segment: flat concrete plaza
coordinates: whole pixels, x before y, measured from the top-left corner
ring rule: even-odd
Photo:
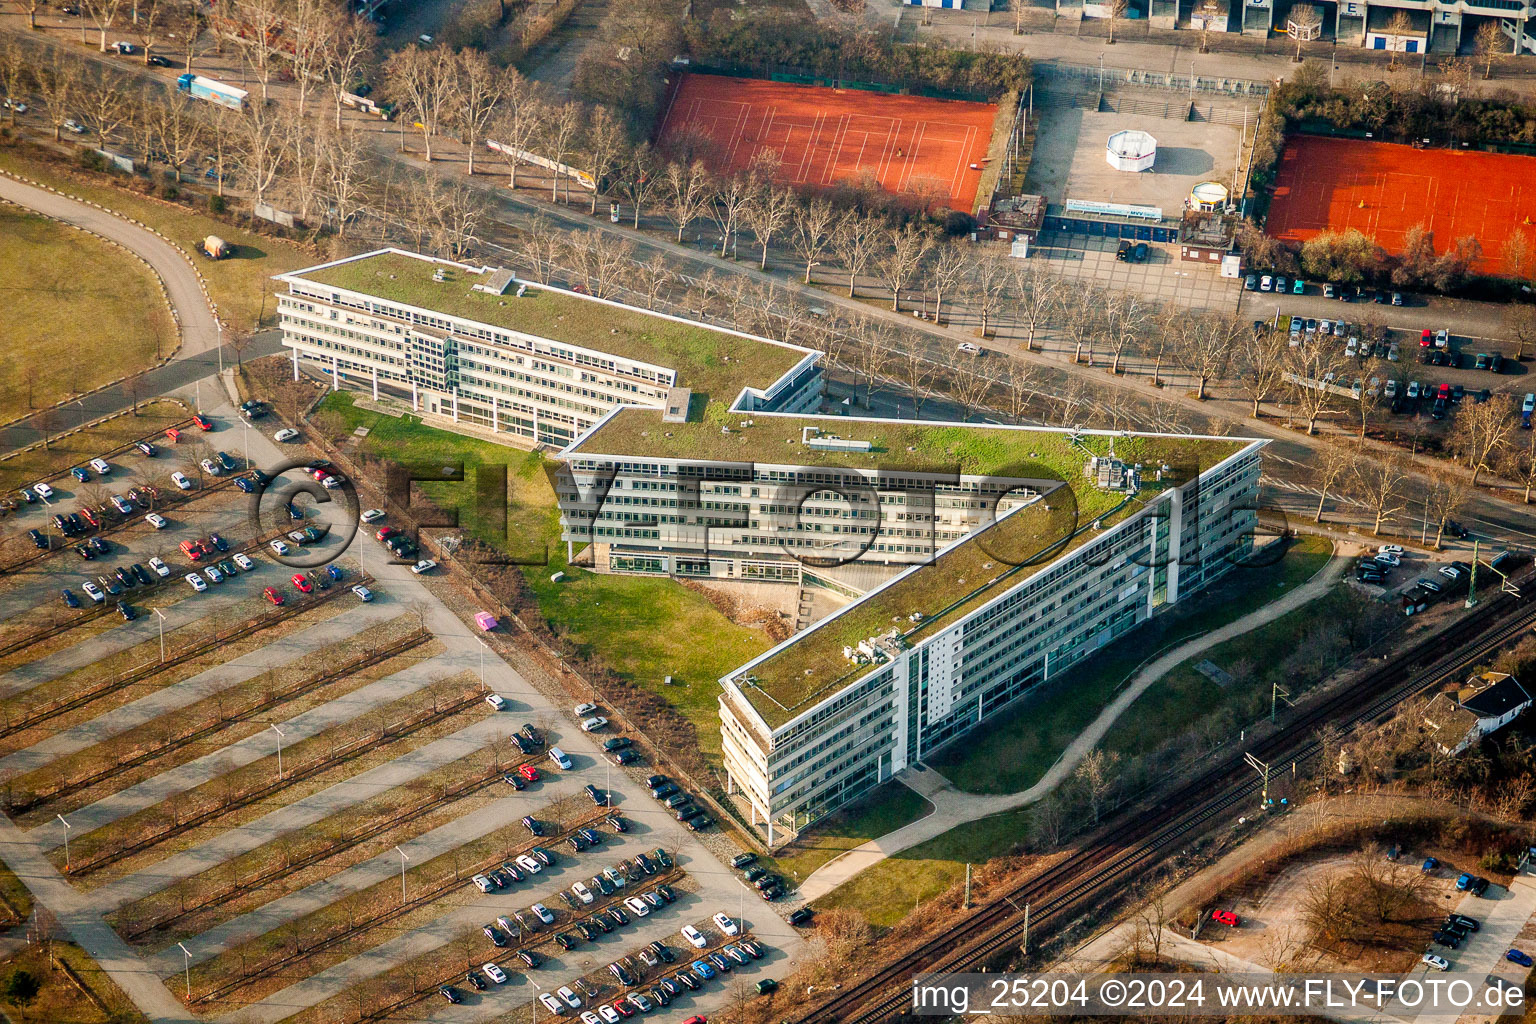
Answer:
[[[1241,283],[1238,279],[1221,278],[1215,266],[1180,260],[1178,245],[1149,243],[1149,256],[1145,263],[1120,262],[1116,258],[1118,239],[1045,231],[1031,251],[1031,259],[1047,260],[1049,269],[1069,279],[1083,280],[1105,289],[1132,292],[1160,302],[1170,302],[1194,311],[1206,310],[1229,314],[1236,309]]]
[[[1240,129],[1210,122],[1192,122],[1142,114],[1097,112],[1055,102],[1036,105],[1037,135],[1025,191],[1045,196],[1052,204],[1071,199],[1162,207],[1166,216],[1177,217],[1192,186],[1200,181],[1216,180],[1231,184]],[[1105,158],[1105,145],[1112,133],[1133,128],[1150,133],[1158,142],[1157,156],[1151,171],[1123,172],[1111,168]]]

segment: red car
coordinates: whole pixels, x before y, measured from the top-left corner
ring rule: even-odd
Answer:
[[[195,425],[202,431],[209,431],[213,429],[213,424],[208,420],[199,414],[195,414],[192,418]]]
[[[400,531],[396,527],[386,526],[379,529],[375,535],[377,540],[381,542],[386,540],[391,537],[397,535]]]
[[[282,606],[284,603],[284,597],[274,588],[269,586],[263,589],[263,596],[275,606]]]
[[[184,554],[192,561],[198,561],[205,557],[206,552],[199,541],[184,541],[180,543],[180,547]]]
[[[83,519],[93,527],[100,528],[100,521],[94,513],[87,507],[82,507],[79,513]]]
[[[1211,919],[1234,928],[1239,926],[1240,922],[1240,918],[1234,913],[1230,911],[1220,910],[1212,910]]]
[[[1424,329],[1421,333],[1421,339],[1420,343],[1422,348],[1429,348],[1433,346],[1433,338],[1432,331],[1428,329]]]
[[[165,436],[171,443],[179,443],[180,431],[176,428],[172,427],[165,430]]]
[[[635,1012],[626,1000],[620,999],[611,1004],[612,1008],[622,1016],[626,1018],[633,1017]]]
[[[537,782],[540,777],[537,769],[530,764],[523,764],[518,767],[518,773],[525,779],[531,782]]]
[[[312,592],[313,586],[307,578],[301,573],[297,573],[292,576],[291,581],[294,586],[302,593],[307,594]]]

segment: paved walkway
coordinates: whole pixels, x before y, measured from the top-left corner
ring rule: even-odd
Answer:
[[[233,770],[274,755],[276,735],[266,728],[259,732],[182,765],[170,769],[67,814],[72,829],[72,839],[202,785]],[[369,712],[408,695],[440,678],[462,671],[465,667],[441,656],[420,662],[280,723],[284,746],[289,748],[328,729],[352,721]],[[63,842],[57,822],[47,822],[28,832],[46,849]]]
[[[101,918],[99,904],[94,895],[76,892],[45,857],[42,852],[5,818],[0,815],[0,857],[34,896],[38,904],[52,912],[65,932],[100,966],[150,1020],[158,1024],[196,1024],[196,1018],[182,1007],[162,983],[159,977]]]
[[[807,902],[816,900],[880,861],[971,821],[1023,807],[1041,799],[1067,780],[1080,762],[1095,747],[1141,694],[1174,668],[1206,650],[1266,624],[1325,594],[1338,580],[1349,560],[1338,556],[1308,581],[1283,597],[1235,621],[1181,645],[1143,666],[1098,717],[1080,733],[1039,781],[1025,791],[1002,795],[970,794],[955,789],[936,770],[904,771],[896,777],[931,801],[936,811],[895,831],[854,848],[823,865],[802,882],[797,893]]]

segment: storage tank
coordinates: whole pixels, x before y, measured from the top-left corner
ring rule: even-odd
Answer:
[[[1156,139],[1148,133],[1140,130],[1124,130],[1112,134],[1107,141],[1106,158],[1110,166],[1120,171],[1137,172],[1150,170],[1155,162],[1157,145]]]
[[[1217,181],[1201,181],[1192,186],[1188,201],[1189,209],[1207,212],[1223,209],[1227,203],[1229,192],[1227,186]]]

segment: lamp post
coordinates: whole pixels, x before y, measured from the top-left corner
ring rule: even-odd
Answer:
[[[406,864],[408,857],[397,844],[395,848],[402,858],[401,869],[402,899],[402,904],[407,903],[406,884]]]
[[[157,617],[159,630],[160,660],[162,663],[166,660],[166,656],[163,630],[164,628],[165,615],[158,607],[152,610],[154,610]]]
[[[69,849],[69,832],[72,827],[63,817],[62,814],[55,815],[65,828],[64,838],[64,842],[66,850],[66,874],[70,872],[71,868],[71,863]]]
[[[285,734],[276,724],[269,723],[269,728],[277,734],[277,755],[278,779],[281,780],[283,776],[282,759],[282,740]]]
[[[186,992],[186,999],[190,1003],[190,954],[183,942],[178,942],[177,944],[184,954],[185,962]]]
[[[1104,85],[1103,81],[1104,69],[1103,65],[1104,55],[1102,52],[1098,56],[1099,80],[1099,91],[1102,95]]]

